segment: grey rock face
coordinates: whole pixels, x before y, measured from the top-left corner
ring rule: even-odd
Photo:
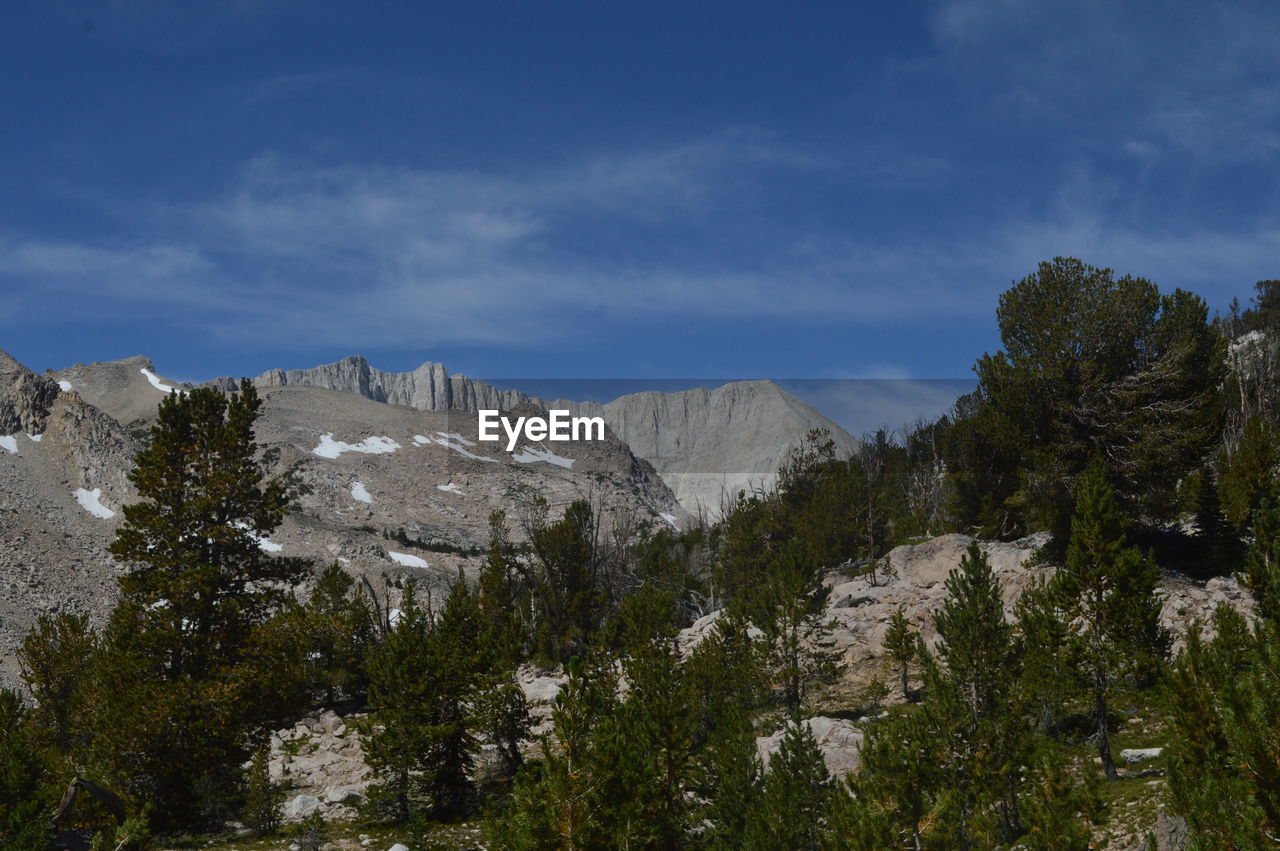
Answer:
[[[674,393],[646,392],[623,396],[605,404],[567,400],[544,401],[514,390],[500,390],[484,382],[449,373],[442,364],[428,362],[406,373],[385,372],[371,367],[363,357],[354,356],[335,363],[299,370],[270,370],[254,379],[259,387],[317,387],[354,393],[376,401],[428,411],[473,412],[482,409],[512,410],[521,405],[570,410],[574,415],[602,416],[610,430],[626,443],[636,456],[649,462],[688,512],[714,518],[719,516],[724,501],[733,498],[738,491],[772,486],[778,468],[813,428],[828,430],[840,456],[846,457],[856,449],[859,441],[823,414],[768,381],[735,381],[713,389],[701,388]]]
[[[428,411],[456,411],[471,412],[481,409],[509,410],[531,398],[518,391],[502,391],[487,384],[461,375],[451,375],[443,364],[427,362],[410,372],[401,373],[387,372],[371,367],[363,356],[352,356],[338,362],[307,369],[288,370],[272,369],[253,379],[258,387],[307,386],[354,393],[376,401]]]
[[[769,381],[739,381],[711,389],[699,388],[674,393],[646,392],[626,395],[605,404],[584,403],[573,406],[578,413],[603,416],[608,426],[642,458],[650,462],[675,493],[678,500],[691,513],[718,518],[725,500],[731,500],[738,491],[772,487],[778,469],[812,429],[827,430],[839,457],[849,457],[860,442],[833,421]]]
[[[43,433],[50,411],[60,392],[59,386],[52,380],[40,376],[23,366],[6,353],[0,350],[0,435],[11,435],[20,431],[35,435]]]

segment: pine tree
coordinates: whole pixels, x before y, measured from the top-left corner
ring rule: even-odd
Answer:
[[[269,747],[264,746],[256,750],[246,773],[246,787],[245,798],[242,810],[242,821],[256,836],[265,836],[275,832],[279,827],[281,820],[281,806],[285,800],[284,785],[271,780],[268,763],[270,751]]]
[[[639,810],[645,814],[646,830],[651,836],[653,847],[672,849],[682,848],[688,827],[689,802],[685,792],[691,780],[697,717],[690,713],[690,689],[673,633],[656,636],[632,653],[623,663],[628,689],[622,720],[622,731],[639,764],[641,775],[633,790]]]
[[[1107,779],[1118,779],[1110,744],[1112,735],[1110,714],[1115,692],[1129,683],[1149,679],[1164,661],[1170,643],[1159,623],[1159,603],[1154,594],[1159,574],[1153,563],[1135,548],[1127,547],[1127,526],[1115,502],[1114,494],[1101,464],[1094,461],[1080,481],[1065,568],[1055,579],[1071,614],[1078,656],[1093,706],[1095,730],[1094,740]]]
[[[374,814],[400,822],[407,822],[420,811],[417,772],[430,750],[433,697],[429,668],[433,661],[429,640],[430,620],[417,603],[415,583],[409,582],[400,604],[400,616],[384,640],[371,651],[368,662],[369,694],[372,728],[363,745],[366,762],[377,781],[368,799]]]
[[[1093,848],[1092,829],[1098,819],[1101,805],[1093,787],[1087,780],[1083,783],[1070,771],[1065,761],[1056,752],[1048,751],[1030,768],[1028,786],[1022,805],[1023,823],[1027,831],[1018,839],[1018,847],[1024,847],[1030,851],[1086,851]]]
[[[946,582],[948,596],[934,621],[940,637],[938,655],[944,667],[926,664],[927,713],[943,741],[942,767],[947,791],[944,800],[949,817],[945,821],[956,847],[968,848],[998,832],[1006,842],[1021,833],[1017,773],[1027,738],[1012,710],[1014,665],[1012,631],[1004,616],[1000,588],[977,541],[971,543],[958,569],[951,571]]]
[[[1280,620],[1280,509],[1270,498],[1262,501],[1262,507],[1253,514],[1253,527],[1254,539],[1245,560],[1244,580],[1258,607],[1259,614],[1273,620]]]
[[[18,694],[8,690],[0,690],[0,846],[15,851],[45,851],[49,845],[50,834],[47,816],[51,802],[42,796],[43,772],[35,744],[31,739],[25,710]]]
[[[340,699],[361,697],[367,688],[366,655],[374,639],[375,626],[367,600],[359,590],[355,590],[355,580],[335,561],[318,576],[314,590],[304,609],[308,639],[308,657],[313,690],[321,705],[331,705]]]
[[[892,616],[884,637],[883,646],[891,661],[899,667],[904,700],[911,700],[909,684],[909,666],[915,658],[916,644],[915,635],[908,624],[901,607],[899,607]]]
[[[825,819],[832,788],[831,780],[811,730],[799,721],[788,721],[779,750],[771,758],[757,807],[748,814],[745,847],[749,849],[790,849],[794,851],[815,851],[821,847],[826,831]]]
[[[1280,462],[1280,451],[1274,426],[1261,414],[1255,414],[1247,419],[1242,428],[1239,438],[1231,452],[1224,451],[1220,459],[1220,473],[1219,482],[1223,506],[1228,519],[1237,529],[1246,530],[1250,527],[1253,511],[1258,509],[1274,483],[1277,466]]]
[[[1062,596],[1053,585],[1040,578],[1020,596],[1015,604],[1017,655],[1021,661],[1018,686],[1021,700],[1031,714],[1038,719],[1037,725],[1041,733],[1049,734],[1055,731],[1069,702],[1079,691],[1078,665],[1072,657],[1074,648],[1062,608]]]
[[[762,782],[762,772],[757,753],[755,734],[749,711],[727,707],[718,714],[718,722],[699,752],[691,786],[698,794],[697,822],[705,827],[697,835],[698,846],[719,851],[736,851],[746,846],[748,818],[758,808]]]
[[[1201,572],[1211,575],[1229,574],[1236,564],[1237,541],[1226,520],[1219,497],[1218,482],[1211,468],[1206,467],[1201,474],[1196,503],[1195,521],[1197,530],[1197,539],[1204,562]]]
[[[428,749],[419,767],[421,787],[431,805],[432,816],[453,817],[464,814],[471,802],[473,788],[469,777],[478,747],[474,731],[476,720],[472,712],[475,685],[481,670],[481,650],[472,643],[481,626],[477,602],[460,571],[428,636],[430,659],[427,673],[431,687],[429,706]]]
[[[32,630],[24,639],[18,650],[18,658],[22,667],[22,678],[35,702],[30,714],[31,728],[38,743],[64,756],[84,753],[91,735],[89,714],[95,659],[99,650],[98,639],[90,627],[87,616],[67,613],[41,615]]]
[[[618,824],[617,814],[608,812],[606,786],[610,767],[602,756],[602,727],[615,710],[617,677],[612,661],[589,653],[572,661],[568,667],[568,678],[554,705],[551,734],[543,738],[541,745],[543,760],[525,764],[517,778],[510,807],[491,825],[496,845],[516,849],[564,848],[574,851],[614,846],[619,836],[610,828]]]
[[[1224,604],[1215,617],[1216,638],[1206,644],[1197,625],[1189,632],[1186,647],[1174,666],[1171,678],[1172,734],[1167,754],[1169,795],[1176,811],[1185,818],[1199,847],[1242,848],[1272,847],[1280,833],[1280,684],[1280,627],[1274,619],[1266,616],[1251,631],[1238,613]]]
[[[258,684],[257,639],[264,626],[289,600],[288,587],[302,578],[309,563],[264,552],[259,542],[281,522],[289,496],[283,484],[264,481],[252,430],[262,401],[247,381],[230,397],[209,387],[170,395],[161,403],[149,446],[138,454],[130,478],[142,500],[123,509],[125,520],[109,550],[131,569],[120,580],[121,598],[110,618],[95,669],[98,684],[95,733],[89,761],[103,769],[115,785],[139,801],[151,802],[160,829],[220,820],[235,789],[251,732],[281,721],[294,706]]]
[[[773,651],[773,661],[784,707],[791,718],[799,713],[812,684],[831,679],[838,672],[834,654],[823,647],[822,638],[828,628],[824,615],[824,607],[829,591],[822,583],[822,571],[809,558],[803,546],[791,541],[781,551],[768,585],[768,598],[772,604],[772,617],[761,625]]]
[[[858,851],[880,851],[887,848],[921,848],[930,846],[938,825],[937,808],[941,786],[939,740],[924,713],[888,717],[867,728],[864,741],[859,753],[859,771],[850,774],[834,792],[829,815],[833,835],[838,838],[830,846]]]

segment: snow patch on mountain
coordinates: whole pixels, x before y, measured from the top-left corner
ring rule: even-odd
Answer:
[[[101,519],[110,519],[114,517],[116,512],[104,505],[101,501],[101,488],[95,488],[91,491],[79,487],[74,494],[77,501],[82,508],[92,515]]]
[[[438,485],[437,489],[441,491],[461,495],[464,493],[459,486],[452,482],[445,485]]]
[[[476,454],[470,451],[460,444],[454,442],[447,437],[435,438],[424,438],[420,441],[421,435],[415,435],[415,441],[422,445],[426,445],[432,443],[446,447],[466,457],[489,463],[498,463],[497,459],[487,457]],[[467,445],[474,445],[472,442],[467,441]]]
[[[351,487],[351,495],[353,499],[366,503],[371,504],[372,500],[371,496],[362,482],[354,482]]]
[[[558,455],[544,448],[532,446],[526,446],[518,453],[511,455],[514,461],[522,463],[529,463],[544,462],[570,469],[575,460]]]
[[[177,389],[171,385],[164,383],[156,374],[144,367],[139,370],[147,379],[152,386],[158,390],[165,393],[173,393]],[[69,389],[69,384],[68,387],[62,389]]]
[[[0,447],[11,453],[18,453],[18,448],[15,436],[0,436]]]
[[[43,434],[29,434],[25,435],[33,442],[41,442],[44,436]]]
[[[73,387],[70,381],[64,380],[60,380],[57,382],[62,392],[72,392]]]
[[[335,459],[346,452],[355,452],[369,454],[384,454],[393,452],[402,446],[391,438],[375,436],[366,438],[358,444],[352,444],[340,441],[335,441],[331,433],[327,433],[321,436],[320,444],[311,451],[314,455],[327,458]]]
[[[426,568],[430,566],[425,560],[415,555],[391,551],[387,551],[387,555],[394,561],[403,566],[421,568]]]

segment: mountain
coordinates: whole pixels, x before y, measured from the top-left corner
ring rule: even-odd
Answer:
[[[359,395],[372,400],[429,411],[473,412],[482,408],[509,410],[527,402],[543,409],[563,408],[577,415],[602,416],[609,428],[638,456],[651,464],[690,514],[718,517],[723,500],[744,489],[771,485],[791,449],[800,445],[810,430],[818,428],[828,431],[841,457],[855,452],[859,441],[833,421],[769,381],[739,381],[711,389],[699,388],[675,393],[647,392],[626,395],[605,404],[567,400],[544,401],[514,390],[501,390],[484,382],[449,373],[442,364],[428,362],[408,373],[385,372],[371,367],[363,357],[353,356],[332,364],[297,370],[269,370],[253,380],[260,387],[320,387]],[[218,379],[222,387],[234,386],[229,379]]]
[[[319,568],[336,560],[378,588],[411,575],[427,590],[478,570],[493,510],[506,510],[515,539],[522,538],[521,521],[534,510],[534,496],[544,497],[553,518],[575,499],[590,499],[602,516],[602,530],[623,523],[683,524],[690,520],[655,471],[611,434],[605,440],[539,445],[522,441],[513,449],[477,440],[475,416],[454,411],[426,411],[305,384],[262,383],[263,404],[255,430],[269,477],[289,477],[301,490],[282,526],[259,545],[314,560]],[[99,624],[114,604],[117,577],[123,569],[106,551],[122,518],[121,508],[138,498],[127,477],[135,454],[145,443],[159,404],[169,392],[191,387],[159,375],[147,357],[78,365],[40,376],[0,352],[0,685],[15,685],[17,670],[14,648],[42,612],[83,611]],[[507,397],[517,411],[536,413],[532,404]],[[466,384],[454,377],[449,382],[465,395]]]
[[[857,450],[858,440],[820,412],[768,381],[739,381],[711,389],[699,388],[674,393],[646,392],[626,395],[605,404],[583,403],[573,406],[575,413],[604,416],[606,423],[638,456],[650,462],[688,512],[718,518],[723,502],[742,490],[770,486],[791,450],[799,446],[813,428],[827,431],[839,457],[847,457]]]

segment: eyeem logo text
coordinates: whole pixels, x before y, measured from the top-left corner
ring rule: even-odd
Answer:
[[[521,433],[529,441],[549,440],[553,441],[604,440],[605,424],[602,417],[571,417],[569,410],[553,409],[548,411],[548,417],[518,417],[513,424],[509,417],[501,416],[499,410],[478,410],[478,440],[496,442],[502,438],[496,431],[500,425],[508,440],[506,448],[508,452],[514,451]]]

